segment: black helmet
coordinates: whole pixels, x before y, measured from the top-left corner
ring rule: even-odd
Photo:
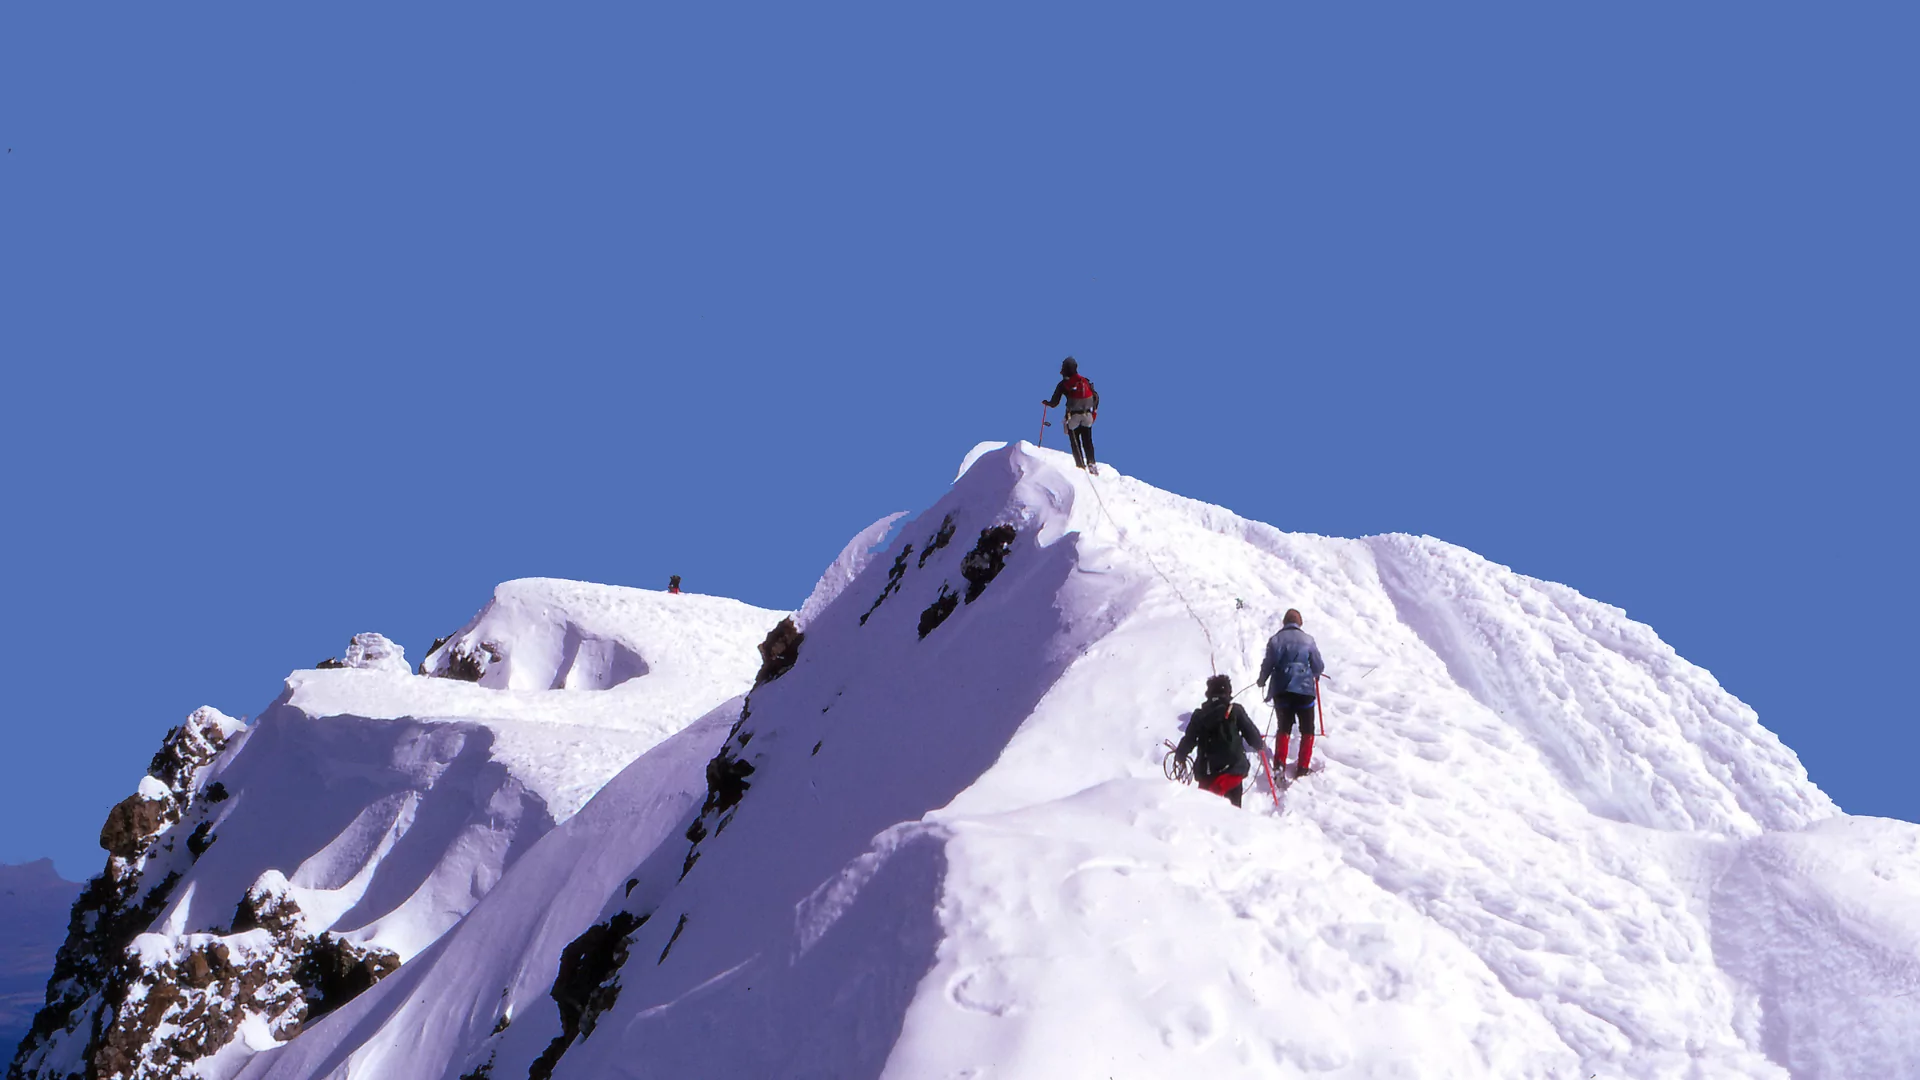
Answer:
[[[1232,693],[1231,681],[1227,675],[1215,674],[1206,681],[1206,694],[1209,699],[1224,697],[1231,697]]]
[[[1069,356],[1062,361],[1060,372],[1064,376],[1072,376],[1077,374],[1077,362],[1073,357]]]

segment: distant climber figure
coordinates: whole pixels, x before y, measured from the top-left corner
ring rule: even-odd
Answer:
[[[1064,397],[1066,404],[1066,417],[1064,422],[1077,466],[1097,472],[1091,430],[1096,417],[1100,399],[1091,382],[1078,373],[1077,362],[1073,357],[1067,357],[1061,364],[1060,373],[1062,377],[1054,390],[1051,398],[1042,402],[1049,408],[1058,406]]]
[[[681,577],[678,575],[671,575],[669,581],[669,587],[667,591],[670,594],[677,595],[681,593]]]
[[[1268,689],[1268,699],[1273,702],[1279,721],[1276,737],[1275,767],[1284,771],[1290,738],[1296,719],[1300,725],[1302,738],[1295,776],[1306,774],[1310,768],[1315,736],[1315,710],[1317,681],[1324,671],[1324,662],[1314,639],[1304,631],[1302,615],[1290,608],[1284,616],[1282,629],[1270,638],[1256,683]]]
[[[1186,730],[1175,751],[1183,766],[1197,746],[1200,754],[1191,766],[1194,779],[1201,788],[1226,797],[1235,807],[1242,806],[1243,782],[1251,769],[1244,746],[1264,750],[1262,735],[1242,706],[1232,701],[1231,680],[1225,675],[1214,675],[1206,681],[1206,701],[1192,713]]]

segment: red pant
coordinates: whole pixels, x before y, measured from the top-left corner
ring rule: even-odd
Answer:
[[[1223,773],[1200,783],[1202,789],[1226,798],[1235,806],[1241,806],[1244,777],[1232,774]]]

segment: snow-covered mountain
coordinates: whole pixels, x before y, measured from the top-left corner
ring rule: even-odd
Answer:
[[[690,703],[594,782],[568,781],[564,763],[496,731],[517,698],[597,701],[664,674],[647,648],[608,645],[623,620],[529,618],[503,598],[429,657],[427,671],[478,678],[478,685],[355,669],[297,675],[276,707],[196,770],[187,805],[140,850],[139,882],[182,858],[164,845],[212,820],[216,843],[172,885],[120,970],[174,974],[100,994],[95,1014],[117,1024],[151,1006],[140,986],[193,986],[193,955],[268,956],[261,984],[304,987],[304,1028],[255,1007],[224,1049],[195,1056],[194,1075],[247,1078],[960,1077],[1920,1077],[1920,825],[1842,815],[1752,712],[1621,611],[1427,538],[1294,535],[1023,444],[977,448],[948,495],[914,519],[884,519],[854,539],[792,623],[755,611],[729,648],[739,676],[696,717]],[[356,775],[367,730],[419,721],[418,693],[461,695],[435,710],[503,766],[406,857],[373,793],[352,802],[364,826],[308,824],[292,798],[205,804],[275,727],[332,727],[299,751],[317,773]],[[1303,611],[1331,666],[1317,769],[1274,800],[1251,788],[1245,810],[1164,778],[1161,758],[1214,669],[1250,683],[1265,639],[1288,607]],[[365,976],[338,989],[298,975],[345,954]],[[61,1076],[58,1039],[22,1058],[26,1076]],[[215,876],[223,844],[261,855]],[[415,883],[365,900],[383,873]],[[172,1045],[164,1016],[142,1046]],[[114,911],[147,911],[136,888]]]
[[[229,1075],[257,1050],[274,1046],[410,960],[457,922],[541,836],[572,815],[629,762],[750,686],[760,666],[754,648],[782,616],[726,599],[534,579],[507,583],[469,624],[435,647],[416,675],[398,646],[377,634],[356,635],[341,661],[289,675],[284,693],[250,725],[205,707],[169,733],[138,791],[113,809],[101,834],[109,862],[75,907],[76,929],[62,948],[47,1001],[10,1077],[156,1077]]]
[[[44,988],[53,966],[56,949],[67,934],[69,911],[81,885],[61,878],[50,860],[43,859],[20,865],[0,864],[0,1060],[11,1060],[16,1046],[43,1002]]]

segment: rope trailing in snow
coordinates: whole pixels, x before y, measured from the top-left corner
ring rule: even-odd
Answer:
[[[1216,646],[1208,626],[1176,583],[1162,570],[1145,549],[1141,548],[1139,552],[1153,570],[1172,590],[1180,600],[1189,615],[1200,629],[1208,644],[1210,673],[1219,674],[1215,656]],[[1125,534],[1106,506],[1098,484],[1094,483],[1095,473],[1089,471],[1087,476],[1090,487],[1094,492],[1102,514],[1113,528],[1120,541],[1125,545]],[[1316,679],[1316,710],[1321,737],[1326,737],[1324,707],[1319,704],[1318,682]],[[1249,682],[1232,696],[1236,699],[1258,683]]]
[[[1138,551],[1153,570],[1170,588],[1180,600],[1189,615],[1200,629],[1209,647],[1210,674],[1219,674],[1215,657],[1216,648],[1214,640],[1207,625],[1175,582],[1157,564],[1149,552],[1142,548]],[[1098,485],[1092,482],[1097,474],[1089,471],[1087,477],[1103,515],[1114,529],[1117,537],[1125,545],[1125,534],[1106,506]]]

